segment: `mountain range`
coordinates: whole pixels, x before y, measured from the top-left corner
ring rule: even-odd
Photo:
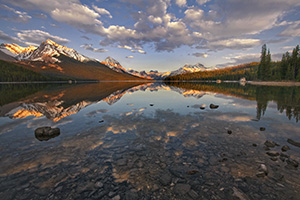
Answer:
[[[112,69],[113,70],[122,73],[127,73],[136,76],[146,79],[162,80],[163,79],[169,76],[179,75],[181,74],[192,73],[196,72],[210,70],[202,65],[203,64],[198,63],[194,65],[187,64],[177,70],[166,72],[159,72],[156,70],[150,70],[149,72],[143,71],[138,71],[130,68],[127,70],[116,60],[110,57],[106,57],[105,61],[100,62],[106,65]]]
[[[161,80],[169,76],[208,70],[206,67],[199,63],[195,65],[189,65],[187,64],[177,70],[164,73],[152,70],[148,72],[144,71],[138,71],[131,69],[126,70],[118,61],[108,56],[104,61],[99,62],[98,60],[89,58],[79,53],[75,50],[62,45],[60,45],[49,39],[43,42],[37,47],[32,46],[26,47],[22,47],[16,44],[0,44],[0,60],[6,60],[4,61],[14,62],[20,66],[36,72],[54,77],[66,78],[80,80],[137,80],[148,79]]]

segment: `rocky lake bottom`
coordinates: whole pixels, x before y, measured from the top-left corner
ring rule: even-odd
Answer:
[[[0,193],[1,199],[122,199],[131,200],[140,199],[225,199],[233,200],[264,199],[300,199],[300,175],[299,171],[300,153],[300,126],[294,118],[289,119],[277,109],[275,100],[271,100],[264,111],[264,115],[258,117],[258,101],[208,91],[192,90],[184,87],[181,91],[169,90],[166,85],[159,84],[155,87],[149,86],[135,92],[126,90],[121,99],[114,100],[119,93],[112,93],[111,99],[99,99],[99,102],[90,104],[79,111],[66,116],[55,122],[42,110],[31,110],[31,115],[17,119],[9,116],[13,113],[20,113],[20,108],[2,116],[0,139]],[[51,138],[35,138],[35,129],[46,126],[60,128],[60,133]],[[210,102],[220,107],[209,108]],[[21,105],[24,113],[26,99]],[[3,105],[0,110],[8,110]],[[52,96],[46,101],[51,103]],[[37,115],[38,111],[45,115]],[[294,110],[300,105],[296,105]]]

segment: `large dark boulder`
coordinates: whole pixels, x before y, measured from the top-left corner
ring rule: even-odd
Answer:
[[[52,138],[56,137],[60,135],[60,129],[58,128],[44,127],[40,127],[35,130],[35,137],[40,141],[46,141]]]

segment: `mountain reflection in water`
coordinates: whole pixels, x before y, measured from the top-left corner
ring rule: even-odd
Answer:
[[[265,113],[269,102],[276,102],[277,108],[282,114],[284,111],[289,120],[294,119],[298,123],[300,108],[300,87],[257,86],[251,85],[242,86],[242,85],[235,83],[214,84],[214,83],[169,82],[163,83],[145,83],[145,84],[125,82],[117,82],[111,83],[102,83],[71,85],[61,85],[58,87],[50,87],[42,84],[32,85],[2,85],[0,101],[2,105],[0,108],[0,116],[8,116],[13,119],[25,118],[28,116],[33,116],[37,117],[44,116],[56,123],[63,118],[77,113],[82,109],[90,105],[100,101],[104,101],[111,105],[119,101],[126,93],[130,94],[139,91],[156,91],[161,90],[174,91],[186,97],[194,97],[199,99],[206,94],[211,93],[220,94],[253,101],[256,100],[257,104],[257,113],[256,120],[260,120]],[[16,98],[21,99],[15,102]],[[27,94],[34,93],[30,95]]]
[[[1,85],[0,108],[0,199],[159,199],[294,199],[300,196],[299,173],[300,152],[299,137],[300,127],[298,122],[299,100],[300,90],[296,87],[272,87],[247,85],[243,86],[233,83],[220,84],[206,83],[162,83],[158,82],[144,83],[115,82],[107,83],[64,85]],[[56,130],[55,134],[40,134],[44,137],[36,138],[40,127]],[[218,109],[211,109],[210,104],[218,105]]]

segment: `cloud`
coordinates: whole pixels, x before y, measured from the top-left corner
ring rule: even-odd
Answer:
[[[40,30],[22,30],[21,32],[17,33],[18,38],[22,39],[20,40],[28,41],[34,43],[39,44],[42,42],[48,40],[46,39],[50,39],[57,43],[61,44],[65,44],[69,42],[69,40],[65,38],[62,38],[58,36],[51,35],[50,33]]]
[[[142,50],[137,50],[138,52],[142,54],[146,54],[146,52]]]
[[[16,10],[15,9],[3,4],[4,5],[0,5],[0,9],[3,9],[9,11],[14,14],[11,16],[5,16],[1,15],[0,18],[1,19],[9,21],[11,21],[23,23],[28,23],[29,21],[32,17],[25,12],[20,11]]]
[[[196,57],[208,58],[206,57],[210,56],[206,53],[193,53],[192,55]]]
[[[47,15],[46,15],[42,13],[38,14],[34,14],[35,17],[42,19],[47,19],[48,18]]]
[[[40,0],[4,0],[12,4],[24,8],[33,8],[40,9],[58,22],[62,22],[77,28],[83,32],[95,34],[103,38],[100,44],[104,46],[110,45],[114,46],[118,45],[131,47],[138,46],[150,45],[154,47],[156,51],[172,51],[183,46],[200,47],[204,49],[221,50],[226,48],[231,49],[236,49],[240,47],[244,49],[252,47],[261,43],[253,36],[262,33],[260,32],[284,25],[279,23],[288,12],[289,8],[300,6],[299,0],[288,0],[284,1],[280,0],[260,0],[246,1],[242,0],[222,1],[196,0],[200,6],[209,2],[209,9],[201,9],[195,5],[186,9],[183,18],[177,18],[175,14],[170,12],[175,8],[168,9],[174,3],[180,6],[186,6],[187,0],[154,0],[150,1],[128,0],[121,0],[120,5],[126,5],[130,12],[132,24],[112,24],[106,27],[101,20],[101,15],[111,16],[110,12],[94,5],[90,6],[82,4],[79,0],[67,0],[63,1],[57,0],[48,1]],[[299,35],[299,24],[294,24],[287,27],[280,35],[286,37]],[[138,11],[130,10],[138,7]]]
[[[182,7],[186,6],[186,2],[187,4],[186,0],[175,0],[175,3],[180,7]]]
[[[261,40],[257,39],[230,39],[226,40],[220,40],[209,42],[207,45],[208,48],[212,50],[222,50],[226,48],[229,49],[245,49],[260,45],[262,44]]]
[[[85,36],[81,36],[81,38],[83,38],[87,40],[91,40],[92,39],[88,37],[84,35]]]
[[[92,44],[86,44],[79,46],[83,48],[86,50],[90,50],[91,51],[101,53],[109,51],[105,49],[102,49],[94,48],[93,49]]]
[[[125,57],[130,59],[134,58],[134,56],[127,56]]]
[[[218,68],[226,67],[236,65],[242,64],[246,63],[257,62],[260,60],[260,55],[259,53],[257,54],[241,54],[233,56],[225,57],[223,57],[224,59],[229,60],[231,61],[223,64],[221,64],[217,65]]]
[[[96,7],[98,6],[93,5],[93,7],[92,5],[93,9],[101,15],[108,15],[109,18],[112,18],[112,16],[109,11],[105,10],[107,9]]]
[[[122,45],[118,45],[118,48],[121,48],[131,50],[133,48],[131,47],[126,45],[120,46]]]
[[[200,5],[202,5],[210,1],[211,0],[196,0],[196,2]]]
[[[23,45],[27,45],[27,44],[16,37],[13,37],[5,33],[1,30],[0,31],[0,40],[6,41],[6,42],[19,44]]]
[[[280,33],[279,36],[290,37],[296,37],[298,36],[299,38],[300,34],[300,21],[296,21],[287,26],[287,28]]]

